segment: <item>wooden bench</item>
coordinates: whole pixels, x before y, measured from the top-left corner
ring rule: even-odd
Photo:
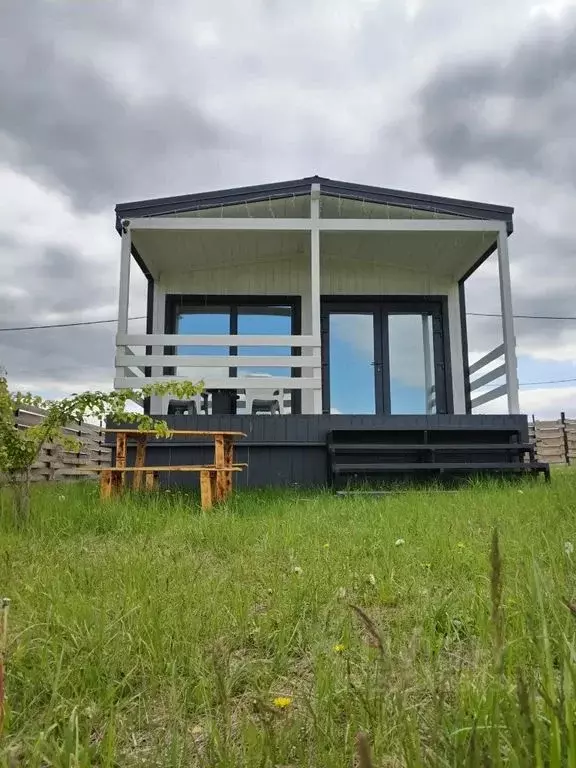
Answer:
[[[231,473],[243,471],[247,464],[235,464],[224,468],[213,465],[193,465],[142,467],[122,467],[102,468],[94,469],[101,473],[100,487],[102,499],[108,499],[119,494],[122,490],[126,473],[134,473],[134,479],[144,477],[146,490],[151,491],[155,489],[158,472],[196,472],[200,474],[201,507],[205,510],[212,508],[213,504],[225,500],[232,492]],[[142,487],[139,482],[138,488]]]

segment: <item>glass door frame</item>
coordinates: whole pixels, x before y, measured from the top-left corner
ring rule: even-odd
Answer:
[[[330,335],[329,330],[331,314],[373,314],[374,342],[375,415],[391,415],[390,357],[389,346],[388,315],[397,314],[430,314],[432,323],[433,359],[436,411],[437,414],[454,413],[453,402],[448,313],[448,302],[446,296],[322,296],[321,300],[322,374],[322,413],[330,414]]]

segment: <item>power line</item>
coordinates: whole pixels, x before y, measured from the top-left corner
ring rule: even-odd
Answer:
[[[547,385],[552,384],[572,382],[576,382],[576,378],[568,378],[566,379],[555,380],[532,382],[520,382],[518,386],[526,386]]]
[[[30,326],[10,327],[0,328],[0,332],[21,331],[44,329],[63,328],[95,325],[100,324],[108,324],[117,322],[117,318],[113,319],[86,321],[52,324]],[[131,320],[137,320],[146,319],[146,316],[135,316],[128,319]]]
[[[548,316],[534,315],[516,314],[512,316],[516,319],[536,319],[541,320],[576,321],[576,316]],[[490,313],[470,312],[465,313],[470,316],[491,317],[501,318],[501,313]]]
[[[29,326],[9,327],[0,328],[0,332],[23,331],[61,328],[76,327],[116,323],[118,318],[108,319],[50,324]],[[576,321],[576,316],[552,316],[532,315],[518,314],[512,316],[516,319],[529,319],[540,320],[563,321]],[[492,313],[466,312],[469,316],[501,318],[501,313]],[[133,316],[128,320],[141,320],[146,319],[146,316]]]

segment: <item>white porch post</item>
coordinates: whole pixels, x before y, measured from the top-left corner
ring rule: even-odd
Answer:
[[[424,360],[425,406],[426,415],[433,412],[431,406],[433,378],[432,371],[430,336],[430,316],[427,314],[422,314],[422,321],[423,344]],[[435,389],[434,391],[434,400],[435,398]]]
[[[128,334],[129,310],[130,275],[131,257],[131,237],[130,228],[122,229],[121,242],[120,274],[119,287],[119,302],[117,334]],[[126,366],[116,367],[116,378],[122,378],[128,375]],[[127,354],[129,349],[125,346],[117,346],[117,354]]]
[[[320,276],[320,184],[311,184],[311,207],[310,211],[311,223],[311,256],[310,291],[311,332],[315,339],[320,339],[321,333],[321,318],[320,299],[321,295]],[[322,392],[316,388],[313,392],[313,414],[322,414]],[[321,369],[313,369],[313,376],[321,377]]]
[[[152,334],[165,334],[165,329],[164,323],[165,319],[165,312],[166,294],[164,290],[160,288],[157,281],[154,282],[154,298],[153,307],[152,330]],[[166,415],[168,403],[170,395],[164,396],[152,396],[150,402],[151,415]],[[152,377],[158,377],[162,376],[163,367],[151,367],[151,373]],[[159,346],[152,346],[152,355],[164,355],[164,348]]]
[[[448,305],[448,317],[450,348],[450,354],[452,374],[453,405],[455,414],[466,414],[466,387],[464,375],[464,358],[460,306],[460,300],[458,283],[454,282],[449,288],[447,297]]]
[[[507,242],[507,232],[505,226],[501,226],[498,231],[497,242],[500,290],[503,337],[508,403],[508,410],[510,414],[519,413],[519,391],[513,315],[510,272]]]

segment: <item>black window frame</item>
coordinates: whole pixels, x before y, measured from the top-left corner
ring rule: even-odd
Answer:
[[[288,306],[291,311],[290,315],[291,335],[301,335],[302,331],[301,309],[302,299],[297,295],[264,295],[260,296],[242,295],[167,294],[165,306],[165,334],[177,334],[177,318],[186,308],[197,309],[215,307],[226,308],[230,310],[230,335],[238,335],[238,310],[242,308]],[[301,389],[293,389],[292,394],[292,414],[301,414]],[[291,368],[291,378],[301,378],[301,368]],[[163,368],[163,376],[175,375],[175,367]],[[164,355],[175,355],[176,346],[165,347]],[[291,347],[291,355],[301,355],[301,347]],[[238,354],[238,347],[229,347],[229,352],[231,356]],[[237,368],[230,367],[230,377],[237,376]]]
[[[375,362],[380,356],[379,369],[375,371],[376,380],[375,403],[376,414],[391,415],[389,355],[388,356],[389,339],[387,315],[392,314],[412,314],[427,313],[432,316],[436,398],[436,414],[454,414],[454,408],[448,308],[448,297],[444,295],[399,295],[368,295],[364,296],[350,295],[329,295],[321,297],[322,407],[323,414],[330,414],[330,363],[329,340],[329,317],[331,313],[374,312]]]

